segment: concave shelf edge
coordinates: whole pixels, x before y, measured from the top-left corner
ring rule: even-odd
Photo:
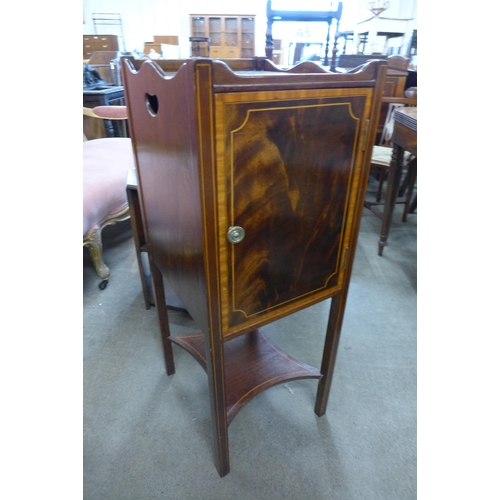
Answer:
[[[274,386],[291,381],[302,379],[320,379],[322,376],[319,370],[295,359],[286,353],[267,337],[261,330],[257,329],[247,334],[239,336],[225,343],[226,414],[229,425],[241,408],[257,395]],[[195,334],[178,335],[170,337],[170,341],[178,345],[191,354],[206,372],[207,367],[205,355],[205,348],[203,332]]]

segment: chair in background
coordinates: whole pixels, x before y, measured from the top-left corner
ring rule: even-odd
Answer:
[[[99,286],[102,290],[107,287],[110,272],[103,260],[103,253],[101,233],[104,227],[130,218],[129,208],[126,194],[127,176],[129,170],[135,168],[135,161],[130,138],[126,137],[100,138],[90,140],[89,134],[84,132],[92,129],[92,127],[84,127],[83,158],[83,245],[88,247],[95,268],[102,281]],[[98,120],[120,120],[124,122],[127,118],[127,111],[125,106],[99,106],[92,109],[83,107],[84,118]]]
[[[392,152],[392,144],[391,139],[394,126],[394,110],[399,107],[406,106],[417,106],[417,89],[413,87],[405,90],[405,97],[383,97],[382,102],[388,104],[388,109],[383,130],[377,145],[373,146],[371,161],[371,174],[375,176],[378,180],[378,188],[375,197],[375,201],[365,200],[365,207],[381,219],[383,214],[374,207],[383,205],[382,196],[383,187],[389,169],[391,164]],[[416,158],[412,157],[409,153],[405,153],[405,163],[406,173],[398,193],[400,197],[407,193],[404,203],[403,222],[406,222],[408,213],[414,210],[416,204],[411,199],[416,180]]]
[[[117,82],[115,80],[115,75],[114,66],[119,58],[119,51],[95,51],[93,53],[88,61],[88,65],[93,69],[97,71],[101,77],[103,81],[105,81],[107,85],[117,85]]]
[[[404,97],[404,92],[407,87],[406,83],[408,78],[408,69],[410,58],[398,55],[387,56],[376,54],[371,55],[359,54],[339,54],[336,59],[335,71],[340,72],[345,72],[365,64],[371,60],[378,59],[387,60],[387,73],[384,88],[383,98],[396,97]],[[379,116],[377,132],[380,134],[382,132],[387,116],[390,101],[384,98],[381,108]]]

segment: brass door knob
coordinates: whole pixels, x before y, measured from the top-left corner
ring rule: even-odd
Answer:
[[[230,226],[228,229],[227,234],[227,238],[229,242],[234,244],[238,243],[242,241],[245,235],[245,232],[243,228],[239,226]]]

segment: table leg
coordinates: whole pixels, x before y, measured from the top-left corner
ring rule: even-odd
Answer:
[[[150,297],[151,293],[146,274],[142,260],[143,247],[146,247],[146,242],[145,235],[142,223],[138,194],[137,188],[127,186],[126,190],[131,218],[131,224],[136,253],[144,299],[146,309],[149,309],[153,302]]]
[[[407,216],[410,211],[414,186],[416,181],[417,173],[417,158],[415,157],[408,165],[408,172],[407,176],[408,178],[408,183],[407,192],[402,220],[402,222],[407,222]]]
[[[413,200],[410,205],[409,212],[410,213],[414,213],[416,209],[417,205],[417,196],[416,194]]]
[[[384,247],[386,244],[389,234],[395,204],[401,179],[404,154],[404,150],[396,144],[394,144],[390,167],[388,177],[386,194],[381,232],[378,247],[378,255],[382,256]]]

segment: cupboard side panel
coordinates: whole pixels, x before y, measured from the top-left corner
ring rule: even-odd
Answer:
[[[202,207],[200,196],[198,131],[196,118],[195,87],[192,65],[188,64],[180,68],[175,77],[169,79],[163,78],[151,64],[145,63],[136,74],[124,67],[124,76],[131,127],[131,133],[135,151],[144,223],[148,237],[151,257],[197,323],[204,330],[208,329],[208,321],[205,272],[203,254],[204,241]]]

